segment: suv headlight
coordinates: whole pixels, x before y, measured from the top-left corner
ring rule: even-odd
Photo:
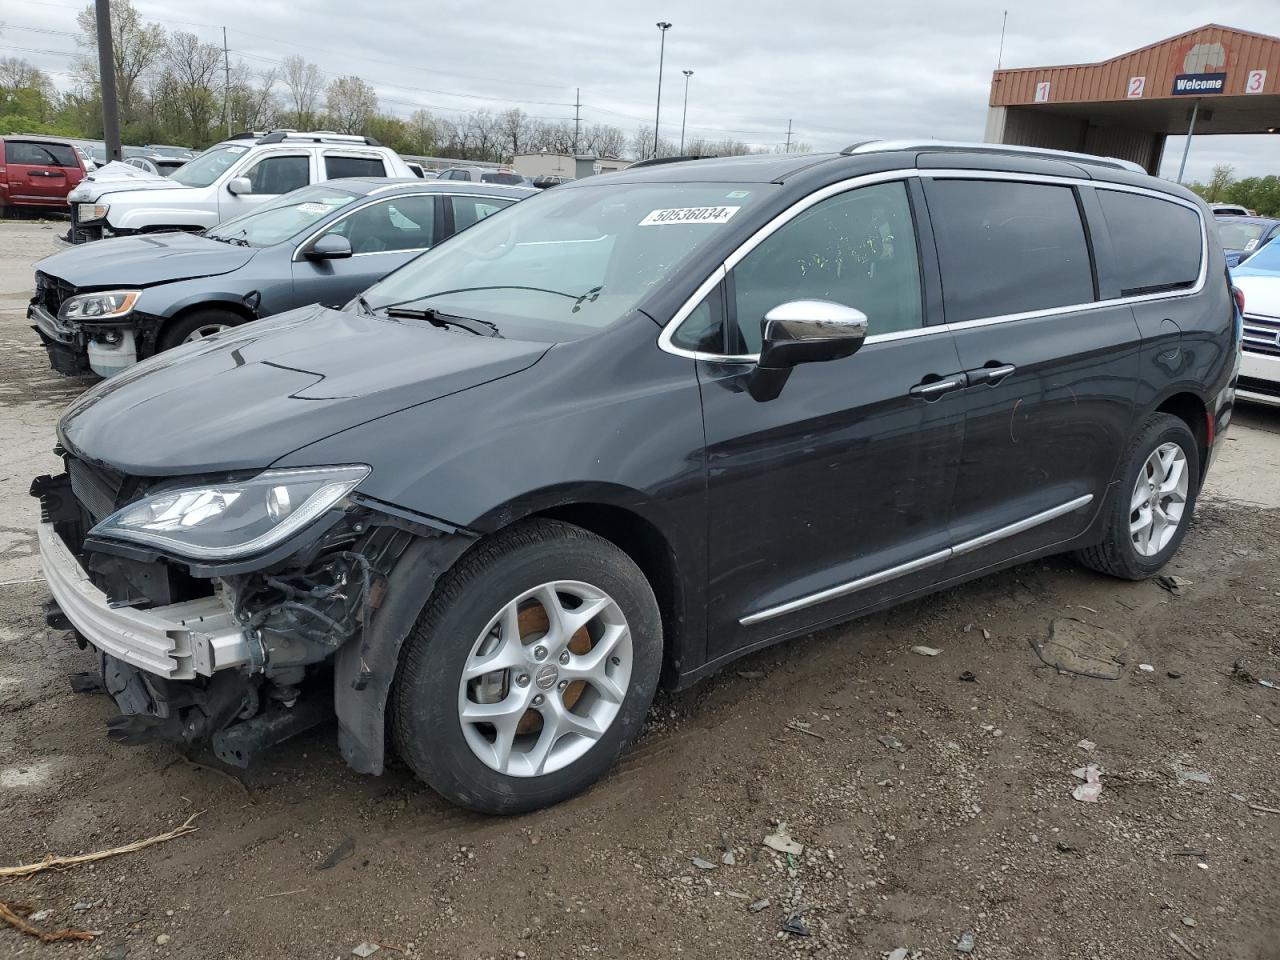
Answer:
[[[141,292],[137,290],[113,290],[72,296],[65,301],[58,312],[61,319],[88,321],[120,319],[129,314],[133,308]]]
[[[77,203],[77,219],[82,223],[91,222],[105,218],[110,208],[110,204],[92,203]]]
[[[249,556],[276,546],[340,503],[371,471],[365,464],[313,468],[270,470],[243,481],[192,486],[161,491],[115,512],[92,528],[91,535],[136,542],[195,559],[222,560]]]

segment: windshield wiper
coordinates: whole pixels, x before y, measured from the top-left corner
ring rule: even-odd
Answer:
[[[362,294],[356,297],[356,303],[366,315],[372,316],[376,316],[376,313]]]
[[[245,247],[252,246],[249,242],[241,237],[230,237],[206,233],[205,236],[216,241]]]
[[[454,326],[480,336],[501,337],[500,331],[496,325],[488,321],[443,313],[432,307],[417,309],[407,308],[391,305],[383,309],[386,316],[392,318],[421,320],[441,328]]]

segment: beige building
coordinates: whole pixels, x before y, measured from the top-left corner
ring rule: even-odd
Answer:
[[[629,165],[632,161],[615,158],[600,158],[588,155],[573,156],[550,153],[517,154],[513,160],[512,167],[517,173],[530,178],[552,176],[579,179],[598,174],[620,170]]]

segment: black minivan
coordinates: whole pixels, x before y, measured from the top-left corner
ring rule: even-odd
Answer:
[[[341,310],[306,307],[159,355],[90,390],[64,413],[57,434],[66,473],[34,481],[43,507],[39,543],[52,598],[48,618],[95,651],[103,683],[121,711],[108,725],[117,738],[208,741],[222,759],[239,765],[285,737],[337,715],[339,748],[356,771],[382,772],[388,742],[423,780],[456,803],[490,813],[524,811],[567,798],[600,777],[641,727],[658,682],[684,687],[746,652],[1035,557],[1072,550],[1090,568],[1130,580],[1154,575],[1178,548],[1231,411],[1239,352],[1237,309],[1208,208],[1192,193],[1120,161],[1014,148],[869,142],[831,155],[758,156],[641,166],[549,190],[442,244],[388,276]]]

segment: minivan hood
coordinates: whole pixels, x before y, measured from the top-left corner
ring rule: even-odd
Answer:
[[[143,287],[180,280],[225,274],[245,266],[255,254],[256,248],[234,245],[183,232],[170,232],[107,239],[79,245],[59,251],[37,263],[36,269],[64,280],[78,288]]]
[[[298,448],[373,419],[514,374],[533,365],[549,348],[548,344],[486,337],[416,321],[401,321],[311,306],[259,321],[159,354],[92,388],[68,408],[58,426],[59,439],[71,453],[134,476],[167,476],[262,468]],[[483,424],[459,423],[459,430],[484,429]]]

